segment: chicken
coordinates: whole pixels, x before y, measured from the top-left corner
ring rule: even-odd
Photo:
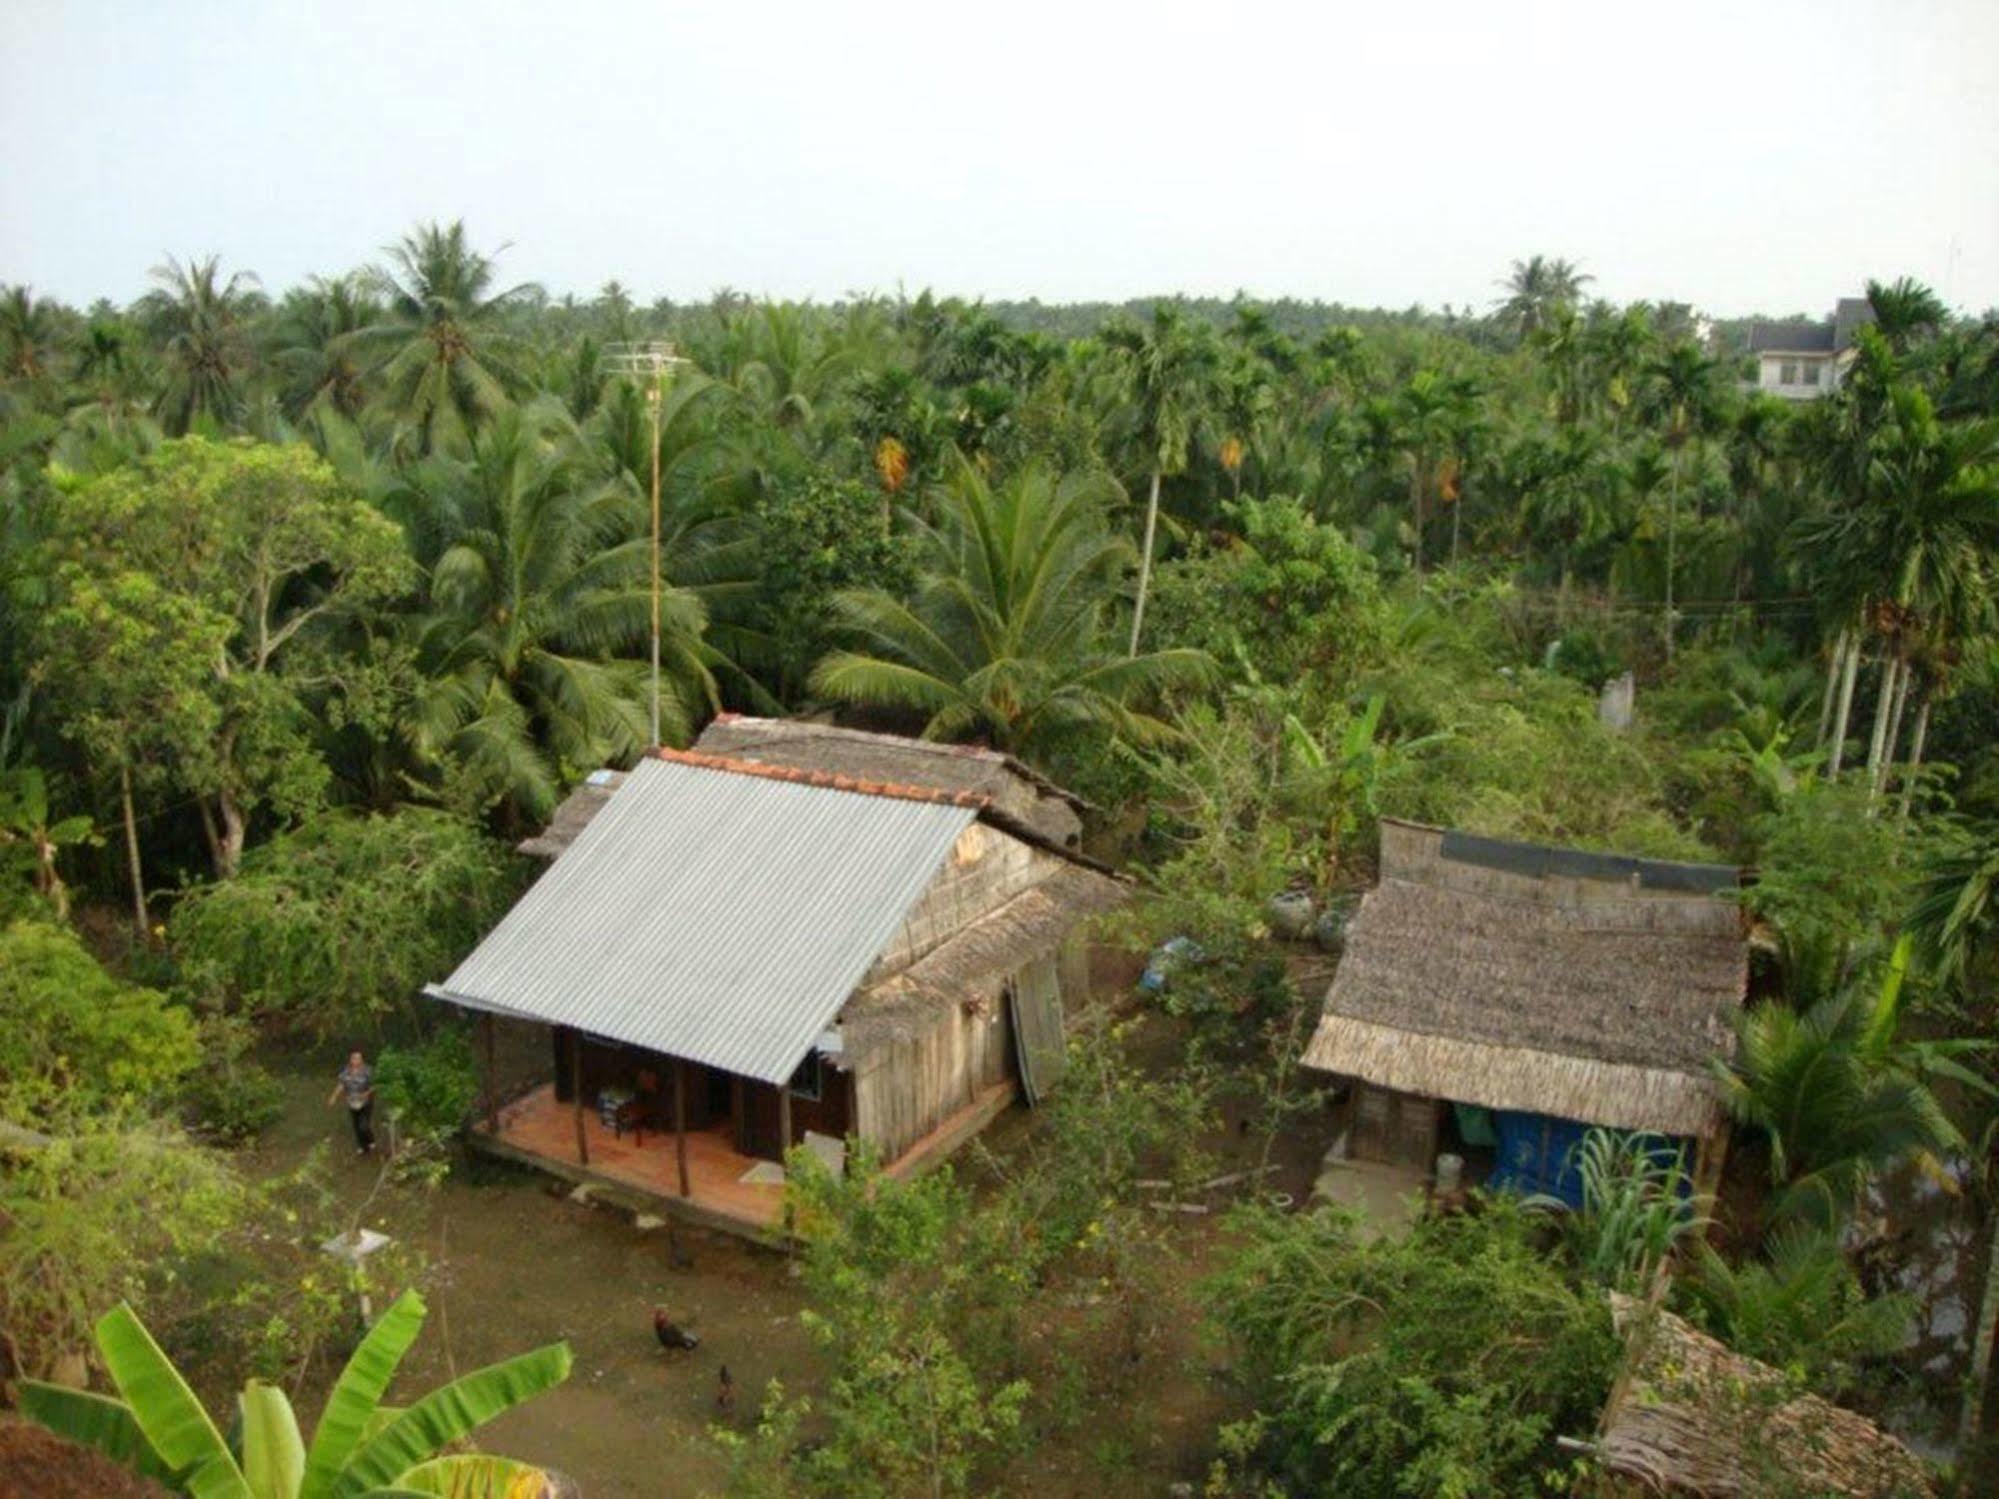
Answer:
[[[731,1418],[734,1413],[736,1401],[736,1392],[735,1383],[727,1366],[722,1365],[719,1372],[715,1400],[717,1411],[725,1419]]]
[[[696,1349],[699,1345],[699,1338],[671,1321],[664,1307],[655,1306],[653,1310],[653,1329],[662,1348],[671,1351]]]

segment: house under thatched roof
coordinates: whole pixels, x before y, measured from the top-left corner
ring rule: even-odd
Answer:
[[[982,747],[934,742],[847,728],[806,719],[775,719],[722,712],[697,739],[694,750],[739,761],[826,773],[856,780],[911,785],[949,794],[977,796],[998,815],[1009,818],[1029,834],[1058,846],[1073,848],[1080,842],[1081,815],[1090,805],[1013,756]],[[521,853],[552,859],[564,850],[607,802],[626,773],[607,769],[594,772],[558,807],[545,829],[518,845]]]
[[[1480,838],[1384,819],[1380,880],[1349,924],[1341,961],[1304,1059],[1308,1066],[1405,1093],[1614,1127],[1685,1136],[1703,1133],[1718,1117],[1710,1063],[1733,1050],[1732,1018],[1746,990],[1746,951],[1739,908],[1723,893],[1736,882],[1733,868],[1633,859]]]
[[[1926,1467],[1903,1444],[1860,1415],[1811,1394],[1793,1394],[1780,1371],[1735,1353],[1673,1314],[1625,1296],[1612,1295],[1613,1314],[1630,1343],[1627,1368],[1605,1408],[1597,1454],[1607,1470],[1657,1493],[1727,1496],[1782,1492],[1874,1499],[1909,1499],[1934,1493]]]

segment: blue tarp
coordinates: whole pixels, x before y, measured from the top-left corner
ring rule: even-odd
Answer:
[[[1559,1117],[1525,1112],[1494,1110],[1492,1118],[1498,1138],[1495,1164],[1487,1183],[1489,1188],[1554,1198],[1575,1210],[1583,1207],[1583,1183],[1577,1163],[1579,1147],[1591,1126]],[[1691,1159],[1682,1142],[1660,1135],[1646,1136],[1648,1153],[1664,1163],[1677,1154],[1690,1165]],[[1682,1197],[1689,1195],[1690,1183],[1683,1179],[1680,1188]]]
[[[1495,1109],[1492,1115],[1498,1139],[1496,1162],[1488,1183],[1491,1188],[1556,1198],[1573,1209],[1582,1207],[1582,1180],[1576,1168],[1576,1151],[1589,1127],[1578,1122],[1547,1115]]]

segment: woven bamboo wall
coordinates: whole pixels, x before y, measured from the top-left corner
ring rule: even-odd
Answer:
[[[1063,863],[1056,857],[977,821],[961,834],[947,863],[909,913],[899,931],[877,959],[860,987],[864,988],[901,969],[1023,891],[1050,877]]]
[[[855,1134],[877,1146],[885,1163],[894,1159],[985,1090],[1010,1078],[1014,1071],[1012,1025],[1002,987],[996,984],[981,1006],[953,1006],[941,1012],[933,1026],[886,1042],[871,1053],[866,1068],[854,1077]]]

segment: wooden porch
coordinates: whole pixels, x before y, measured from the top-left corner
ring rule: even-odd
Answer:
[[[633,1190],[695,1224],[765,1238],[780,1228],[783,1193],[782,1182],[745,1182],[744,1176],[760,1165],[768,1175],[778,1168],[733,1149],[728,1121],[685,1132],[688,1193],[681,1194],[677,1141],[672,1129],[614,1130],[603,1123],[596,1108],[577,1109],[558,1098],[553,1084],[542,1084],[499,1110],[496,1130],[483,1119],[471,1130],[472,1143],[487,1153],[553,1172],[567,1179]],[[579,1120],[587,1159],[578,1149]]]
[[[572,1103],[558,1100],[553,1084],[541,1084],[498,1110],[496,1127],[482,1117],[469,1132],[470,1144],[484,1153],[540,1169],[567,1180],[638,1194],[649,1204],[690,1224],[762,1240],[784,1238],[782,1168],[734,1150],[728,1120],[685,1131],[688,1192],[681,1192],[678,1142],[672,1130],[613,1131],[592,1107],[578,1112]],[[1010,1081],[988,1089],[917,1142],[885,1170],[894,1177],[914,1175],[935,1167],[1013,1102],[1018,1088]],[[744,1181],[753,1170],[776,1181]],[[584,1150],[577,1148],[580,1119]]]

